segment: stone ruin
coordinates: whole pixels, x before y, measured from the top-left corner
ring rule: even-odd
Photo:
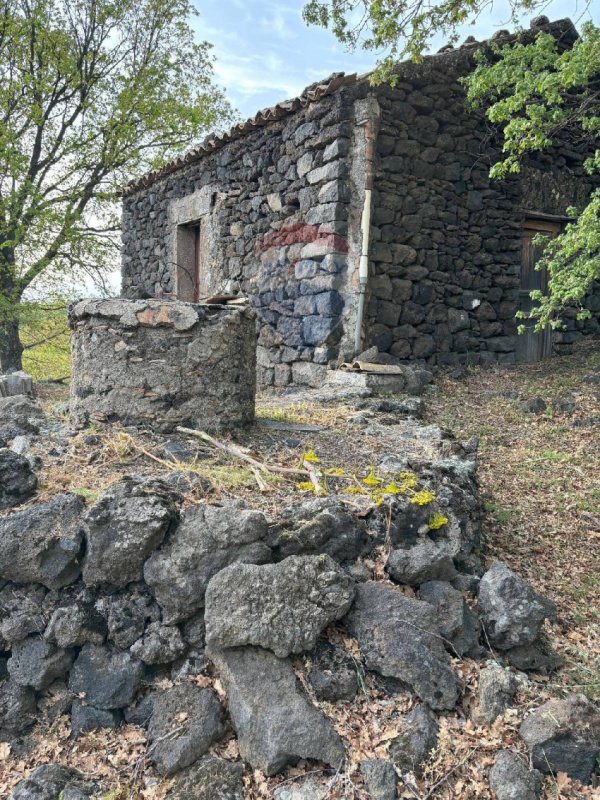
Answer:
[[[70,412],[71,422],[79,428],[93,422],[120,422],[126,425],[146,426],[161,432],[173,431],[177,426],[199,427],[211,431],[247,426],[254,421],[256,381],[256,339],[254,314],[248,307],[192,304],[177,301],[109,299],[80,301],[71,308],[73,378],[71,382]]]

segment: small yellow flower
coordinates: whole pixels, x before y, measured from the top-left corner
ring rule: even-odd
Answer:
[[[333,476],[341,476],[345,475],[345,470],[341,468],[329,468],[325,470],[323,470],[324,474],[325,474]]]
[[[449,521],[447,517],[440,513],[436,511],[429,520],[428,523],[430,530],[436,530],[444,526]]]
[[[304,453],[303,458],[303,460],[308,462],[311,463],[318,463],[319,459],[316,454],[314,450],[311,449]]]
[[[363,479],[363,483],[369,486],[378,486],[381,482],[381,480],[377,478],[374,467],[371,467],[369,473],[366,478]]]
[[[428,490],[422,490],[417,492],[411,497],[410,502],[414,504],[422,505],[426,505],[434,501],[436,497],[434,493]]]
[[[398,494],[403,493],[402,487],[398,486],[395,481],[393,481],[382,489],[382,494],[394,495]]]
[[[312,491],[314,490],[314,486],[312,482],[310,481],[304,481],[297,484],[297,488],[301,491]]]

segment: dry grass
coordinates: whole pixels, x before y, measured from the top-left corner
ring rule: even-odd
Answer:
[[[450,427],[460,436],[480,435],[480,479],[488,510],[486,531],[489,554],[505,560],[539,590],[553,599],[559,608],[559,622],[549,631],[554,645],[568,660],[557,680],[561,686],[585,692],[589,697],[600,701],[600,476],[600,386],[582,381],[600,362],[600,344],[589,341],[572,356],[552,359],[539,364],[474,372],[462,381],[439,380],[440,391],[428,405],[428,419]],[[519,403],[538,395],[548,403],[547,411],[538,415],[519,410]],[[572,393],[577,407],[572,415],[553,412],[552,400]]]

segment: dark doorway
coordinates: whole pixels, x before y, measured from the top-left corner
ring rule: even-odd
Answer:
[[[530,292],[537,289],[543,292],[547,291],[548,283],[548,278],[546,270],[535,270],[544,248],[543,244],[535,244],[534,239],[540,234],[553,239],[561,230],[560,222],[537,219],[527,219],[523,227],[520,287],[520,310],[527,313],[534,307],[535,303],[530,296]],[[535,362],[550,356],[552,349],[552,330],[549,325],[545,330],[538,332],[534,331],[535,321],[525,319],[518,322],[525,326],[525,331],[522,335],[518,336],[516,357],[517,361],[526,363]]]

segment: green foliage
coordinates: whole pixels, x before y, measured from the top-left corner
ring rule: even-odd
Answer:
[[[549,148],[559,135],[571,137],[577,145],[586,144],[591,154],[585,163],[589,174],[600,173],[600,106],[597,84],[600,73],[600,29],[587,22],[573,47],[562,52],[553,35],[540,32],[531,44],[514,43],[490,48],[493,54],[478,52],[478,66],[466,81],[470,105],[485,107],[488,119],[504,133],[503,159],[491,168],[491,175],[499,179],[518,172],[525,155]],[[394,67],[399,58],[420,59],[429,46],[434,35],[442,33],[455,43],[460,26],[475,22],[480,14],[492,7],[490,0],[436,0],[427,6],[415,0],[308,0],[303,16],[308,23],[330,28],[337,38],[352,49],[359,47],[383,53],[372,76],[373,83],[388,81],[393,85],[397,79]],[[559,329],[565,307],[574,307],[580,320],[591,315],[585,306],[585,298],[595,281],[600,280],[600,192],[598,188],[584,209],[567,209],[572,220],[561,234],[548,242],[537,268],[548,270],[548,292],[534,291],[531,296],[536,302],[532,311],[518,316],[535,320],[535,329],[539,331],[549,325]],[[509,0],[513,24],[521,12],[531,13],[546,4],[538,0]]]
[[[21,330],[21,337],[24,347],[23,368],[32,375],[34,380],[61,379],[70,377],[70,350],[69,346],[70,334],[68,325],[66,304],[60,299],[53,303],[23,303],[20,308]]]
[[[0,348],[26,288],[52,268],[52,274],[97,271],[116,257],[118,222],[114,203],[120,185],[154,167],[232,114],[222,94],[212,83],[212,59],[208,43],[196,43],[188,21],[194,10],[189,0],[5,0],[0,11]]]
[[[303,15],[307,23],[330,29],[338,40],[352,49],[359,47],[378,52],[379,57],[373,77],[374,82],[390,81],[393,85],[398,78],[394,73],[394,65],[399,59],[408,58],[418,61],[430,47],[433,37],[441,33],[453,44],[458,40],[459,29],[468,23],[475,24],[479,15],[493,9],[493,0],[438,0],[425,4],[417,0],[308,0],[304,8]],[[513,22],[520,10],[530,11],[545,6],[544,0],[509,0],[508,4]]]
[[[478,65],[466,81],[469,101],[473,107],[485,106],[487,118],[504,132],[503,158],[491,170],[492,177],[501,178],[520,171],[522,161],[528,154],[546,149],[560,136],[570,137],[578,145],[584,144],[590,153],[584,165],[589,175],[600,174],[600,101],[595,83],[600,77],[600,29],[589,22],[582,27],[581,36],[570,49],[560,52],[555,37],[540,32],[533,43],[525,45],[519,43],[493,49],[491,57],[481,52],[477,55]],[[592,193],[589,204],[583,209],[569,208],[568,213],[573,219],[559,236],[549,241],[537,236],[536,243],[545,245],[545,251],[535,268],[548,270],[548,292],[534,291],[530,296],[538,303],[526,317],[536,320],[535,328],[540,331],[549,324],[555,328],[561,327],[561,315],[567,305],[576,307],[579,320],[591,316],[584,303],[586,295],[595,281],[600,280],[600,188]]]

